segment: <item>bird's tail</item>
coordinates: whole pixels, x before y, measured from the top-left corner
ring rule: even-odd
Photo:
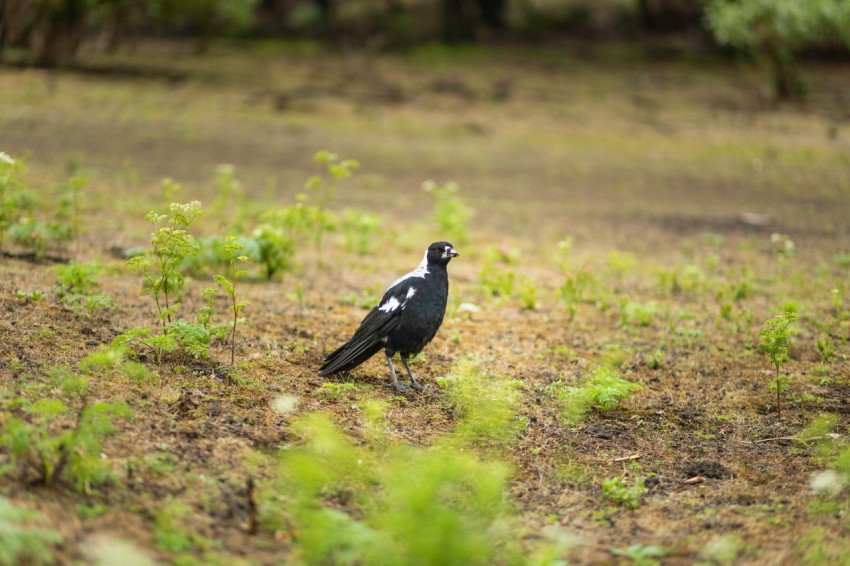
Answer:
[[[379,342],[358,341],[352,345],[353,340],[341,346],[325,358],[324,362],[319,371],[319,375],[323,377],[344,371],[349,371],[355,368],[370,358],[384,346]]]

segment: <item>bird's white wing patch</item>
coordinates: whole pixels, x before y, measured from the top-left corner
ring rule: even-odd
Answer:
[[[416,291],[416,289],[415,288],[411,286],[408,290],[405,298],[406,300],[409,299],[415,295]]]
[[[379,307],[379,311],[380,310],[384,312],[389,313],[394,311],[402,305],[396,297],[390,297],[388,301]]]

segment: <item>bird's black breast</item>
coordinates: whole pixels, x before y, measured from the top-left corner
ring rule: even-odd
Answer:
[[[400,352],[414,355],[418,353],[433,339],[441,325],[445,312],[448,294],[448,278],[444,268],[428,274],[425,278],[418,278],[411,282],[411,286],[416,292],[408,299],[400,316],[399,324],[387,335],[386,349],[392,352]]]

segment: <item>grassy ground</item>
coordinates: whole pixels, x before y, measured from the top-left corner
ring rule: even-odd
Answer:
[[[185,55],[179,46],[159,45],[113,59],[89,54],[75,73],[0,68],[0,151],[27,158],[27,181],[43,200],[38,216],[49,216],[69,170],[80,165],[91,179],[81,194],[79,241],[50,254],[104,266],[98,289],[114,298],[114,308],[91,313],[57,299],[52,266],[9,256],[3,260],[0,422],[8,433],[0,450],[0,490],[18,506],[36,508],[64,542],[47,545],[59,562],[94,562],[106,555],[195,563],[367,562],[402,563],[549,563],[558,556],[579,563],[847,563],[847,500],[812,493],[811,475],[834,465],[832,455],[848,433],[848,268],[850,196],[847,69],[812,67],[810,100],[805,107],[772,107],[759,98],[759,75],[714,61],[652,59],[621,48],[506,50],[424,48],[402,57],[330,56],[308,46],[221,48],[202,58]],[[299,269],[265,282],[255,267],[238,286],[248,304],[232,369],[227,346],[215,341],[207,361],[177,351],[160,359],[136,345],[122,362],[95,368],[81,361],[130,329],[157,326],[153,300],[139,295],[141,276],[126,268],[121,252],[150,243],[147,210],[165,211],[168,200],[201,200],[208,212],[192,230],[196,236],[250,234],[266,210],[291,205],[307,178],[322,171],[310,156],[322,148],[362,162],[354,177],[340,181],[328,210],[380,214],[376,229],[332,230],[318,255],[308,232],[296,244]],[[450,238],[462,254],[450,266],[452,285],[447,321],[414,369],[429,388],[406,396],[386,388],[387,369],[377,357],[346,379],[321,380],[316,373],[323,353],[345,340],[388,282],[416,265],[429,241]],[[70,467],[47,487],[34,457],[12,458],[8,430],[13,419],[39,422],[28,406],[42,398],[66,399],[69,409],[43,428],[55,437],[72,428],[83,400],[128,404],[133,418],[113,417],[98,460],[112,474],[101,483],[74,485],[83,472]],[[785,371],[792,381],[780,404],[769,386],[775,370],[758,345],[765,320],[787,311],[797,312]],[[571,411],[571,388],[586,382],[601,366],[642,387],[610,410]],[[470,222],[440,231],[432,200],[420,184],[457,180],[460,200],[476,212]],[[216,266],[199,269],[188,281],[183,318],[197,312]],[[241,186],[227,199],[214,181],[218,164],[233,164]],[[831,437],[821,428],[810,442],[800,436],[822,413],[836,415]],[[88,376],[88,394],[74,393],[55,368]],[[166,176],[184,184],[179,197],[164,197],[160,182]],[[618,499],[607,479],[646,486]],[[228,315],[221,296],[214,318],[222,324]],[[8,253],[26,251],[7,240]],[[137,356],[144,369],[125,366]]]

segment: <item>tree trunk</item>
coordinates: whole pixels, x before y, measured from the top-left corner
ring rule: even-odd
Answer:
[[[6,47],[18,46],[25,44],[27,36],[30,32],[36,19],[38,10],[38,0],[0,0],[0,52]]]
[[[689,29],[700,24],[703,13],[701,2],[697,0],[639,0],[638,4],[641,20],[646,29],[654,31],[680,31]]]
[[[505,22],[506,0],[477,0],[483,23],[487,26],[498,31],[505,28]]]
[[[779,49],[768,50],[767,54],[774,94],[778,100],[783,101],[796,100],[802,98],[803,94],[802,82],[799,75],[791,54]]]
[[[73,58],[76,54],[80,45],[86,17],[85,0],[63,0],[54,4],[46,3],[41,5],[34,27],[32,37],[32,44],[35,55],[35,65],[39,67],[51,68]]]
[[[332,35],[335,20],[334,16],[335,8],[333,0],[316,0],[320,13],[320,33],[324,36],[328,36]]]
[[[441,0],[441,13],[442,33],[444,41],[451,43],[468,41],[472,41],[475,37],[473,20],[471,18],[468,4],[466,0]]]

